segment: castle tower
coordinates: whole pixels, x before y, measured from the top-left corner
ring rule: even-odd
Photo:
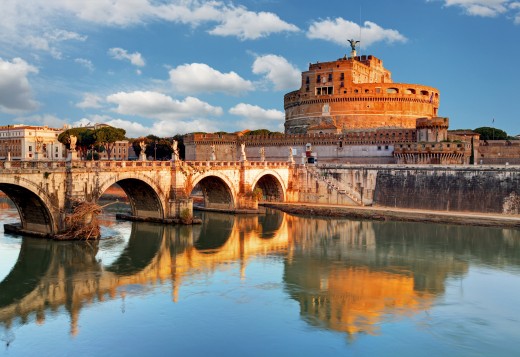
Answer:
[[[350,40],[353,56],[348,58],[344,57],[332,62],[319,62],[309,65],[309,70],[302,73],[301,89],[285,94],[284,98],[285,120],[285,133],[290,134],[306,133],[309,127],[314,127],[323,122],[334,125],[343,132],[355,130],[368,130],[380,128],[405,129],[415,129],[417,118],[436,118],[439,105],[439,91],[435,88],[418,84],[394,83],[390,71],[384,68],[382,60],[370,55],[356,56],[355,46],[358,41]]]

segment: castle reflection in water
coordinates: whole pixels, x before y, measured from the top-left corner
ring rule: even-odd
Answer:
[[[310,325],[347,333],[351,337],[360,332],[375,333],[380,322],[389,317],[406,316],[428,310],[438,296],[444,293],[447,279],[462,276],[468,272],[468,256],[485,264],[520,266],[520,235],[518,231],[450,226],[402,223],[303,218],[268,210],[264,214],[237,216],[205,212],[202,225],[191,227],[133,223],[126,245],[112,262],[105,264],[99,257],[100,245],[111,243],[110,238],[94,244],[62,242],[23,238],[18,259],[7,276],[0,283],[0,323],[7,329],[14,323],[45,323],[45,316],[64,307],[70,316],[72,335],[77,334],[80,312],[86,305],[108,299],[122,299],[136,290],[128,288],[138,286],[143,290],[171,284],[172,301],[182,304],[179,294],[186,279],[209,274],[219,269],[239,266],[241,277],[247,280],[247,267],[250,260],[259,256],[277,255],[284,258],[284,291],[299,304],[301,316]],[[472,229],[480,238],[474,239]]]

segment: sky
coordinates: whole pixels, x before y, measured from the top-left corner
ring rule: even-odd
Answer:
[[[46,125],[59,128],[66,124],[74,127],[96,123],[105,123],[125,129],[129,138],[152,134],[162,137],[198,131],[210,132],[265,128],[274,131],[284,131],[283,94],[300,88],[301,72],[308,69],[309,63],[333,61],[351,52],[347,39],[361,40],[358,53],[378,57],[391,72],[394,82],[432,86],[440,91],[439,116],[450,118],[450,129],[472,129],[483,126],[495,126],[512,135],[520,135],[520,64],[520,0],[342,0],[313,1],[301,0],[252,0],[230,1],[210,0],[0,0],[0,124]]]

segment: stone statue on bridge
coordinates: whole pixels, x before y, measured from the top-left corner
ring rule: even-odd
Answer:
[[[74,135],[70,135],[69,138],[69,147],[71,151],[76,151],[76,149],[77,137]]]
[[[216,150],[215,145],[211,145],[211,150],[210,161],[216,161],[216,152],[215,152]]]
[[[172,145],[172,151],[173,149],[172,156],[172,161],[174,161],[175,162],[180,160],[179,152],[178,147],[178,142],[177,140],[173,140]]]
[[[145,151],[146,149],[146,145],[145,141],[140,141],[139,144],[141,151],[140,149],[139,160],[142,161],[146,161],[146,155]]]
[[[242,162],[247,161],[247,159],[245,151],[245,143],[241,143],[240,146],[241,144],[241,148],[240,161]]]
[[[291,163],[295,163],[293,153],[293,148],[291,147],[289,147],[289,151],[288,162]]]

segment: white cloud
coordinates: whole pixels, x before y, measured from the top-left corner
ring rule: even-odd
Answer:
[[[28,1],[12,0],[1,0],[2,20],[0,24],[0,41],[15,46],[28,47],[50,52],[55,58],[62,58],[59,43],[66,40],[75,40],[84,41],[86,37],[76,33],[60,29],[58,27],[75,26],[78,22],[103,26],[124,27],[144,24],[157,21],[163,21],[187,24],[195,27],[205,23],[216,24],[210,33],[221,36],[236,36],[242,39],[254,39],[267,36],[273,33],[298,31],[297,27],[282,20],[274,13],[248,11],[245,7],[233,5],[223,1],[213,0],[172,0],[168,1],[146,0],[101,0],[91,1],[69,0],[32,0]]]
[[[141,67],[145,66],[145,62],[140,53],[139,52],[135,52],[131,54],[130,54],[125,50],[121,48],[110,48],[108,52],[109,55],[113,58],[119,60],[127,60],[131,62],[134,66],[138,66]]]
[[[135,91],[133,92],[121,92],[110,95],[106,98],[107,102],[116,104],[118,106],[113,110],[120,114],[131,115],[163,120],[173,120],[183,118],[197,117],[218,116],[222,115],[223,111],[221,107],[216,107],[193,97],[187,97],[182,101],[177,100],[161,93],[148,91]]]
[[[444,0],[445,6],[456,6],[462,8],[468,15],[486,17],[495,17],[506,12],[507,12],[507,6],[510,2],[510,0]]]
[[[244,103],[240,103],[229,109],[229,113],[241,117],[241,119],[235,123],[235,127],[239,127],[241,129],[248,129],[252,130],[257,129],[268,129],[274,131],[283,131],[283,126],[285,115],[283,112],[275,109],[264,109],[258,106]]]
[[[29,74],[34,73],[38,73],[38,69],[19,58],[15,58],[10,62],[0,58],[0,111],[7,113],[17,113],[29,111],[36,109],[38,105],[36,101],[33,100],[32,89],[28,79]]]
[[[136,138],[146,136],[151,134],[163,137],[173,136],[177,134],[184,134],[197,131],[206,132],[212,132],[220,130],[215,126],[214,122],[204,119],[197,119],[188,121],[176,120],[178,121],[162,120],[153,122],[151,126],[147,126],[141,123],[118,118],[113,118],[106,115],[93,115],[73,123],[73,126],[77,127],[86,125],[89,123],[105,123],[111,126],[124,129],[128,138]]]
[[[267,12],[256,12],[249,11],[242,7],[229,8],[222,11],[221,16],[221,23],[208,33],[221,36],[236,36],[242,40],[251,39],[256,39],[267,36],[273,33],[284,32],[294,32],[299,31],[299,28],[280,19],[276,14]]]
[[[87,69],[91,72],[93,72],[95,68],[94,67],[93,63],[90,60],[82,58],[76,58],[74,61]]]
[[[84,109],[91,108],[99,108],[103,106],[100,103],[103,99],[99,96],[92,93],[85,93],[82,101],[76,104],[76,107]]]
[[[49,52],[51,56],[57,59],[62,59],[62,54],[59,48],[61,43],[65,41],[85,41],[88,37],[78,33],[61,29],[54,29],[42,32],[40,28],[33,29],[29,26],[27,26],[19,29],[19,31],[13,34],[6,30],[4,34],[0,35],[0,40],[9,42],[13,42],[17,45],[21,45],[35,50]],[[3,28],[0,24],[0,30]]]
[[[69,122],[65,119],[63,119],[53,115],[47,114],[41,115],[35,115],[23,117],[19,117],[13,120],[13,122],[23,123],[33,125],[37,125],[44,126],[46,125],[53,128],[61,128]]]
[[[360,35],[360,26],[354,22],[346,20],[342,18],[337,18],[333,20],[329,19],[313,22],[310,26],[307,33],[307,37],[311,39],[320,39],[330,41],[343,46],[347,47],[347,38],[359,39]],[[377,42],[383,41],[388,43],[399,42],[405,42],[408,40],[396,30],[390,29],[385,29],[374,23],[366,20],[361,28],[361,47],[367,47]]]
[[[169,71],[170,80],[176,90],[182,93],[218,92],[220,92],[237,95],[244,92],[253,90],[253,84],[249,81],[242,78],[235,72],[223,73],[218,71],[203,63],[194,63],[181,65]]]
[[[254,62],[252,68],[254,74],[264,74],[267,79],[274,84],[274,88],[277,90],[281,90],[299,87],[301,79],[301,71],[291,64],[283,57],[271,54],[257,57]]]

